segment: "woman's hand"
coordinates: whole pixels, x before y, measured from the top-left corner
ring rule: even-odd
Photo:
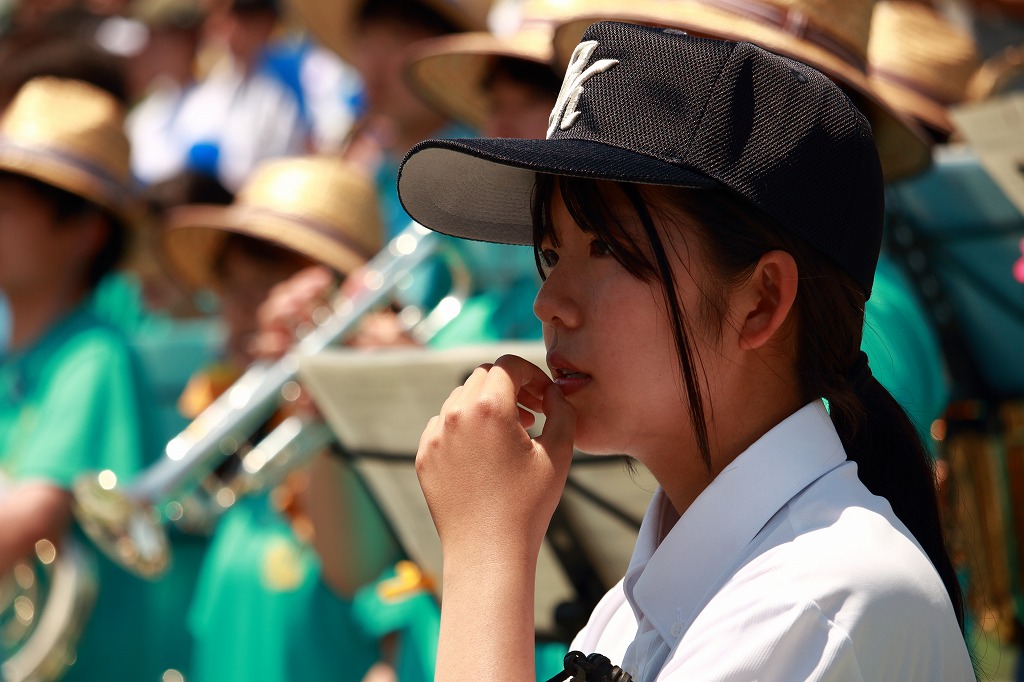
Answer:
[[[430,420],[420,440],[416,463],[417,473],[441,540],[444,559],[442,610],[435,681],[456,682],[493,678],[496,671],[527,671],[530,678],[534,669],[534,599],[536,564],[543,536],[563,489],[571,459],[576,414],[559,389],[542,370],[517,356],[504,356],[494,363],[477,368],[462,387],[456,388],[444,404],[440,414]],[[546,414],[544,432],[534,440],[525,429],[533,424],[534,416],[519,405]]]
[[[456,388],[445,402],[439,415],[430,420],[421,437],[415,466],[442,543],[446,566],[452,558],[474,561],[502,561],[502,556],[510,552],[531,557],[535,561],[548,523],[561,494],[569,468],[575,429],[575,413],[559,389],[541,369],[521,358],[509,355],[476,369],[463,386]],[[533,425],[534,415],[519,405],[547,416],[543,433],[534,440],[526,429]]]

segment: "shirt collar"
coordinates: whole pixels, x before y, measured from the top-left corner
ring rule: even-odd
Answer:
[[[664,522],[672,517],[671,505],[662,488],[658,490],[646,513],[624,584],[625,594],[639,621],[642,613],[667,643],[674,644],[711,597],[723,574],[733,567],[745,549],[770,519],[798,493],[826,473],[846,461],[846,453],[821,400],[814,400],[774,427],[729,464],[696,499],[659,544]]]

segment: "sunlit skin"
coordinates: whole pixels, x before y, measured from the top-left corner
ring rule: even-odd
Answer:
[[[587,451],[632,454],[650,469],[680,514],[722,469],[754,441],[803,405],[796,383],[789,318],[797,288],[797,266],[790,255],[776,250],[763,255],[749,278],[727,292],[722,328],[691,322],[691,343],[705,369],[699,378],[712,416],[708,424],[712,460],[710,471],[700,459],[693,435],[660,284],[637,281],[614,259],[606,245],[578,229],[557,197],[552,218],[561,245],[541,244],[549,271],[535,303],[549,351],[548,364],[555,381],[523,359],[509,355],[475,371],[465,385],[455,390],[423,432],[417,457],[417,472],[441,540],[444,557],[444,597],[436,679],[442,681],[479,679],[496,665],[531,669],[533,633],[533,583],[539,547],[568,472],[573,443]],[[708,280],[704,257],[696,239],[672,239],[667,250],[684,310],[693,318]],[[687,229],[685,215],[662,210],[655,222],[663,234]],[[532,440],[524,428],[533,421],[517,404],[546,414],[543,434]],[[617,203],[628,225],[629,208]]]
[[[536,87],[499,72],[489,81],[487,90],[490,104],[490,108],[483,132],[484,137],[541,139],[545,137],[549,115],[555,103],[556,93],[548,94]]]

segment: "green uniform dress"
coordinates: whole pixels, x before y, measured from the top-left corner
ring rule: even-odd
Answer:
[[[31,347],[0,356],[0,468],[15,481],[44,480],[66,489],[81,472],[111,469],[123,482],[138,471],[156,444],[144,380],[126,340],[119,331],[99,320],[84,305],[60,321]],[[97,555],[99,597],[78,646],[78,659],[65,679],[137,682],[146,674],[144,583]]]

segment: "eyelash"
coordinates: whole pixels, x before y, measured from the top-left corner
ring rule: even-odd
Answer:
[[[606,241],[594,239],[590,245],[590,255],[597,257],[614,256],[613,251],[610,245]],[[548,271],[555,266],[559,259],[557,251],[549,248],[542,248],[539,253],[539,258],[542,266]]]

